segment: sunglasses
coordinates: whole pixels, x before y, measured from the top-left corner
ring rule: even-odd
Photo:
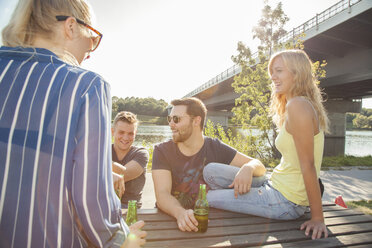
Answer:
[[[180,122],[182,120],[180,119],[187,116],[179,116],[175,115],[173,116],[167,116],[167,120],[169,124],[170,124],[173,119],[173,122],[176,124]]]
[[[91,50],[92,53],[95,49],[96,50],[100,43],[103,36],[104,35],[97,30],[92,27],[81,20],[77,18],[75,18],[77,22],[78,23],[84,26],[97,35],[96,37],[92,37],[93,43],[93,47]],[[63,21],[67,20],[70,16],[56,16],[57,21]]]

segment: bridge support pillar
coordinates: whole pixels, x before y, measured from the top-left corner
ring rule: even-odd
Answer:
[[[324,156],[330,156],[345,155],[345,145],[346,123],[346,113],[349,112],[360,113],[362,104],[362,102],[360,101],[344,100],[329,100],[324,104],[328,112],[328,116],[330,121],[330,134],[326,134],[325,139]]]
[[[208,109],[207,117],[207,121],[208,119],[210,120],[215,124],[219,124],[223,127],[227,128],[228,126],[228,118],[232,116],[232,113],[229,111],[209,111]]]

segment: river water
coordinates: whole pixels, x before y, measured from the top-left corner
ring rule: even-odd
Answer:
[[[361,156],[365,156],[372,155],[372,131],[346,131],[345,144],[345,155]],[[151,144],[159,143],[171,138],[171,132],[169,126],[165,125],[139,125],[135,144],[140,145],[144,141]]]

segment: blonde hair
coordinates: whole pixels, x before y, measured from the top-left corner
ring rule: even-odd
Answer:
[[[90,6],[83,0],[19,0],[17,5],[8,24],[2,31],[2,38],[4,46],[14,47],[18,46],[25,47],[32,47],[36,36],[40,36],[53,41],[53,37],[55,36],[55,28],[57,24],[56,15],[62,15],[71,16],[82,20],[88,24],[91,24],[92,12],[91,14]],[[61,51],[53,51],[62,59],[69,63],[75,64],[75,62],[78,64],[74,56],[67,51],[61,49]]]
[[[329,122],[326,111],[322,103],[323,101],[322,95],[317,83],[317,79],[314,75],[313,70],[312,63],[305,51],[293,49],[295,50],[287,50],[276,53],[270,59],[268,67],[269,74],[271,77],[273,70],[273,62],[278,57],[282,58],[286,67],[293,75],[294,83],[290,90],[291,97],[302,96],[309,100],[318,115],[320,128],[325,132],[329,131]],[[285,95],[276,93],[272,89],[270,109],[274,122],[278,127],[282,127],[285,119],[285,115],[287,100]]]
[[[138,122],[137,116],[133,113],[128,111],[122,111],[118,113],[117,114],[114,119],[113,124],[114,128],[115,127],[118,121],[122,121],[127,123],[130,124],[134,124],[135,128],[136,126],[137,128]]]

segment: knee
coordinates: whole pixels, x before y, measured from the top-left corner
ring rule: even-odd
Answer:
[[[203,176],[205,181],[208,181],[207,177],[208,179],[211,176],[215,175],[217,169],[216,166],[217,168],[216,164],[218,163],[210,163],[206,165],[203,170]]]

